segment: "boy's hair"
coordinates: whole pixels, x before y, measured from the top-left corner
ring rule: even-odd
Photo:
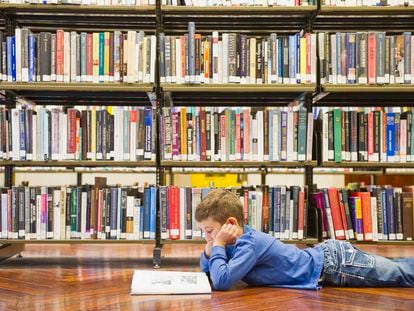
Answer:
[[[243,227],[244,219],[244,214],[243,207],[241,203],[239,198],[233,193],[227,190],[223,189],[212,189],[208,194],[201,202],[197,207],[195,213],[195,218],[198,223],[210,217],[215,221],[216,221],[223,225],[229,217],[233,217],[237,219],[239,225]]]

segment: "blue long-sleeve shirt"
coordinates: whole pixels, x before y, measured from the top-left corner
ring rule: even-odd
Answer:
[[[312,248],[300,249],[292,245],[286,245],[272,237],[264,233],[256,231],[244,225],[244,233],[239,237],[234,245],[229,245],[225,248],[220,246],[214,246],[211,251],[211,255],[208,259],[203,251],[200,261],[201,270],[207,273],[209,271],[213,286],[216,290],[226,290],[230,288],[237,282],[241,280],[250,285],[259,286],[282,287],[301,289],[319,289],[318,281],[321,274],[323,263],[323,249],[319,246]]]

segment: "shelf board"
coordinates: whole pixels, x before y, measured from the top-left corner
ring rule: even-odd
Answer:
[[[308,14],[316,11],[316,6],[276,6],[272,7],[254,6],[187,6],[172,6],[162,5],[161,10],[167,14],[212,14],[216,15],[229,14],[238,14],[236,15],[245,14],[251,15],[254,14],[272,14],[279,13],[284,14],[289,13],[304,14]]]
[[[338,163],[332,162],[323,162],[321,166],[322,167],[336,168],[340,167],[345,168],[369,168],[373,169],[380,168],[414,168],[414,162],[405,163],[397,162],[399,163],[381,162],[342,162]],[[369,174],[369,172],[366,173]]]
[[[161,244],[204,244],[207,242],[204,240],[174,240],[164,239],[166,240],[161,240]],[[315,244],[319,243],[317,239],[315,238],[308,238],[310,239],[296,240],[278,240],[286,244]]]
[[[126,13],[131,14],[146,13],[150,13],[155,14],[155,6],[147,5],[149,6],[126,6],[116,5],[112,6],[84,5],[73,5],[51,4],[18,4],[2,3],[0,6],[0,10],[7,12],[49,12],[54,14],[58,12],[59,13],[69,12],[86,13],[99,13],[103,14]]]
[[[351,13],[360,15],[365,14],[377,14],[381,15],[386,14],[390,15],[399,14],[414,14],[414,7],[412,6],[407,7],[403,6],[354,6],[350,7],[330,6],[321,5],[320,14],[327,13],[340,13],[342,14],[347,13]]]
[[[316,161],[292,162],[272,162],[268,161],[264,162],[254,161],[161,161],[161,166],[166,167],[195,167],[193,168],[202,167],[218,167],[216,168],[225,167],[235,167],[239,168],[242,167],[251,168],[255,167],[259,168],[264,167],[293,167],[316,166]]]
[[[264,85],[242,84],[166,84],[164,83],[160,85],[163,89],[163,91],[172,92],[210,92],[214,93],[221,92],[232,92],[249,93],[253,92],[264,93],[288,93],[315,92],[315,84],[291,85],[280,85],[276,84],[272,85]]]
[[[10,165],[18,167],[34,167],[39,166],[62,167],[100,167],[104,166],[113,167],[155,167],[155,162],[147,160],[148,161],[90,161],[92,160],[84,161],[78,161],[72,160],[74,161],[1,161],[0,166],[6,166]]]
[[[0,239],[0,244],[155,244],[155,240],[111,240],[89,239],[80,240],[82,239],[59,240],[50,239],[44,240],[30,240],[18,239],[20,240],[14,239]]]
[[[372,241],[363,241],[349,240],[348,242],[352,243],[352,244],[371,245],[405,245],[410,246],[414,245],[414,241],[400,240],[390,240]]]
[[[337,93],[347,93],[351,92],[358,93],[378,93],[385,92],[389,93],[414,92],[414,85],[409,84],[405,85],[404,84],[400,85],[342,85],[332,85],[324,84],[323,87],[324,92]]]
[[[139,84],[117,83],[72,83],[42,82],[24,83],[18,82],[14,83],[6,82],[0,82],[0,90],[21,91],[29,90],[42,92],[43,91],[75,92],[85,92],[83,91],[92,92],[151,92],[154,88],[154,84]]]

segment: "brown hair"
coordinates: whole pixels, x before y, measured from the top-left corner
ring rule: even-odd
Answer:
[[[243,206],[240,201],[239,197],[235,194],[227,190],[223,189],[212,189],[208,194],[201,202],[197,207],[195,213],[195,218],[198,223],[210,217],[215,221],[216,221],[223,225],[229,217],[233,217],[237,219],[239,226],[243,226],[244,220],[244,215]]]

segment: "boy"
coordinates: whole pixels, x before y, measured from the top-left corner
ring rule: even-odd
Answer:
[[[362,287],[389,287],[393,286],[408,287],[414,287],[414,258],[390,259],[366,253],[353,246],[348,242],[342,242],[335,240],[325,241],[313,248],[300,249],[292,245],[287,245],[264,233],[255,231],[243,224],[243,207],[238,197],[229,191],[221,189],[215,189],[208,194],[195,210],[195,218],[204,232],[207,244],[200,260],[201,271],[209,273],[215,290],[227,290],[241,279],[249,285],[293,288],[302,289],[318,289],[323,285]]]

